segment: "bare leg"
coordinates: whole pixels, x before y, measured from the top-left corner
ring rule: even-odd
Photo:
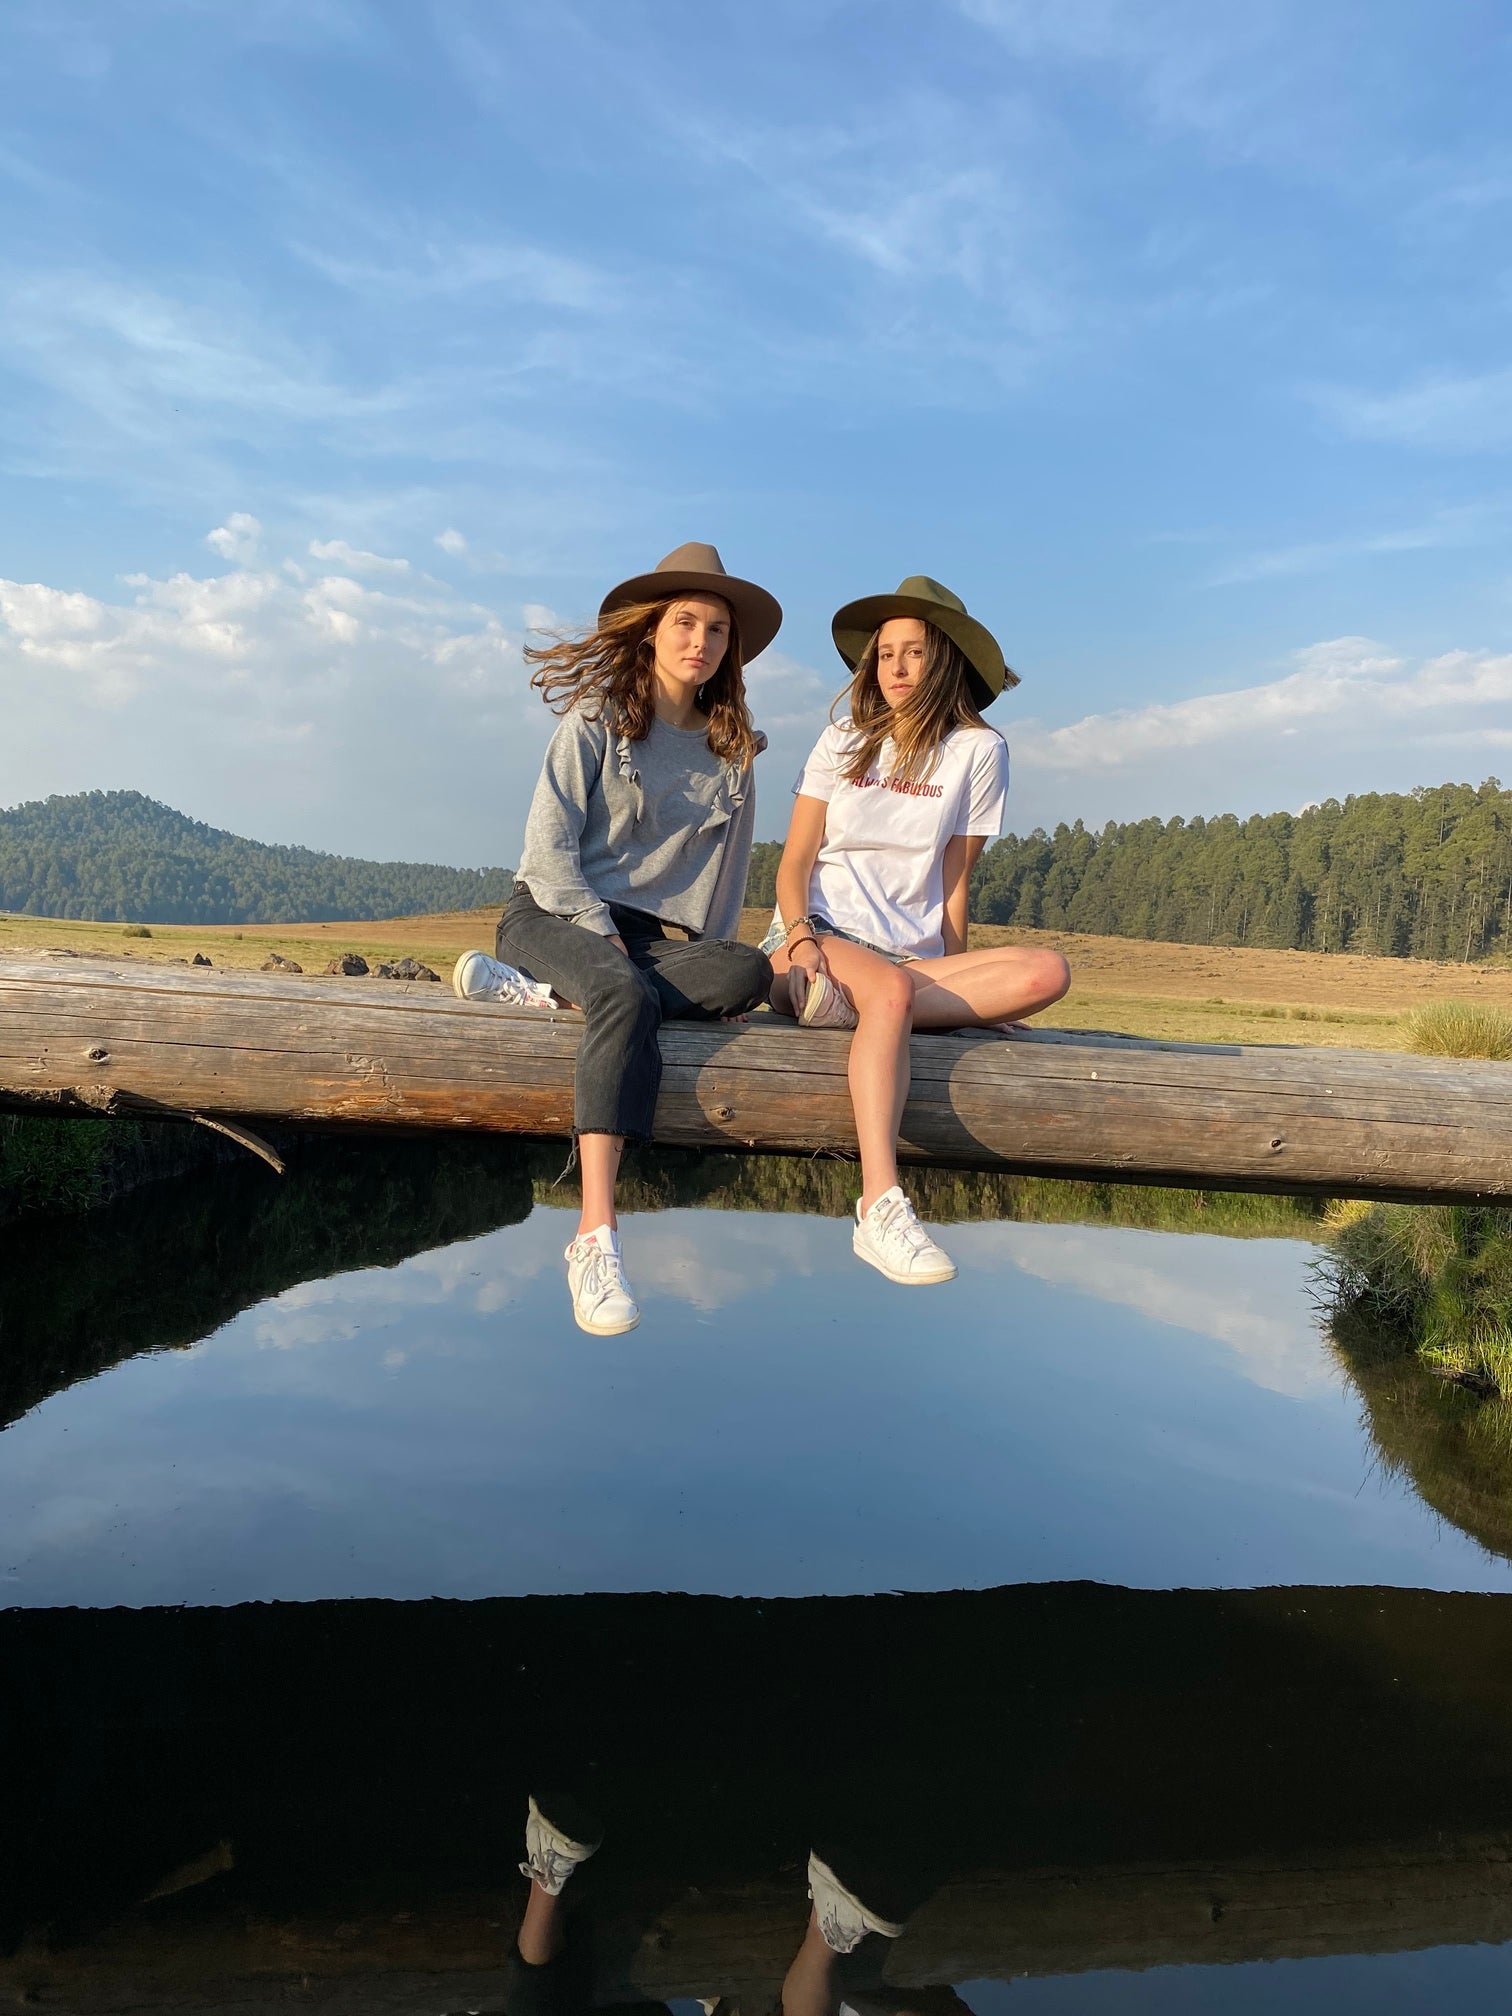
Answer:
[[[565,1935],[562,1919],[562,1898],[550,1896],[533,1880],[530,1885],[526,1908],[517,1937],[517,1946],[523,1961],[532,1966],[546,1965],[563,1951]]]
[[[914,983],[913,1025],[921,1029],[988,1027],[1034,1013],[1060,999],[1070,987],[1070,968],[1063,957],[1053,951],[1007,946],[969,952],[916,962],[906,969]]]
[[[862,1165],[863,1212],[898,1181],[896,1151],[898,1131],[909,1086],[909,1040],[914,992],[910,971],[868,950],[834,937],[823,939],[823,956],[828,973],[857,1011],[860,1023],[851,1038],[847,1073]],[[783,959],[774,998],[786,995],[786,959]]]
[[[837,1973],[838,1957],[826,1943],[820,1931],[816,1912],[811,1910],[804,1939],[788,1970],[782,1986],[781,2001],[783,2016],[835,2016],[840,2000]]]
[[[578,1232],[580,1237],[606,1224],[617,1229],[614,1199],[617,1177],[624,1145],[623,1137],[597,1133],[584,1133],[578,1139],[582,1196],[582,1207]]]

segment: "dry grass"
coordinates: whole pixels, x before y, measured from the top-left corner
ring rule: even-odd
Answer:
[[[370,962],[415,957],[433,967],[445,979],[459,952],[475,946],[492,952],[498,908],[372,922],[294,923],[281,925],[185,926],[150,923],[150,941],[127,936],[132,926],[0,914],[0,955],[22,956],[28,950],[51,948],[151,963],[203,954],[218,967],[256,970],[273,951],[297,962],[309,973],[316,973],[343,951],[357,951]]]
[[[1503,1060],[1512,1059],[1512,1015],[1487,1003],[1458,1001],[1433,1002],[1411,1011],[1402,1022],[1406,1047],[1421,1054],[1452,1057]]]
[[[1398,1049],[1408,1046],[1403,1018],[1432,1004],[1459,1001],[1475,1011],[1495,1010],[1512,1019],[1512,971],[1496,968],[1295,952],[1185,946],[1084,935],[973,927],[973,945],[1016,943],[1051,947],[1066,954],[1074,975],[1071,994],[1040,1019],[1048,1026],[1106,1028],[1171,1040]],[[199,927],[150,924],[151,939],[127,939],[124,926],[0,915],[0,956],[49,946],[152,963],[202,952],[218,966],[256,969],[274,950],[316,974],[340,951],[357,951],[370,961],[418,957],[446,978],[455,957],[471,946],[491,951],[497,912],[492,908],[373,922]],[[769,912],[748,910],[740,934],[752,943],[763,935]]]

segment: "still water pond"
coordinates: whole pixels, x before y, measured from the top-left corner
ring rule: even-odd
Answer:
[[[936,1177],[919,1181],[961,1272],[944,1290],[894,1289],[850,1255],[844,1167],[660,1158],[639,1171],[623,1236],[644,1319],[631,1336],[597,1341],[571,1325],[561,1259],[576,1211],[544,1150],[306,1145],[284,1185],[249,1167],[155,1190],[89,1220],[0,1236],[0,1696],[21,1736],[7,1770],[20,1902],[0,1907],[0,1989],[61,2004],[120,1960],[133,2008],[170,2007],[140,1971],[153,1956],[201,1950],[248,2010],[306,1937],[313,1967],[421,1977],[408,1928],[424,1923],[436,2007],[493,2009],[518,1902],[516,1815],[544,1770],[584,1785],[611,1820],[596,1879],[622,1939],[601,1996],[771,2009],[801,1921],[806,1847],[831,1822],[919,1900],[889,1976],[854,1988],[859,2012],[1477,2010],[1512,1987],[1512,1662],[1507,1461],[1474,1404],[1330,1332],[1320,1313],[1316,1226],[1300,1206]]]
[[[679,1207],[627,1214],[623,1239],[644,1319],[631,1336],[594,1340],[571,1324],[560,1260],[576,1214],[536,1201],[521,1220],[389,1264],[290,1283],[179,1349],[142,1351],[41,1401],[0,1442],[0,1593],[22,1605],[208,1603],[352,1596],[469,1596],[663,1588],[737,1595],[811,1595],[1089,1578],[1145,1587],[1340,1582],[1508,1591],[1512,1569],[1429,1510],[1406,1476],[1382,1465],[1355,1389],[1316,1318],[1313,1247],[1304,1237],[1229,1238],[1084,1224],[975,1221],[950,1228],[958,1281],[930,1292],[898,1290],[853,1259],[844,1220],[792,1212]],[[191,1334],[196,1283],[168,1272],[152,1286]]]

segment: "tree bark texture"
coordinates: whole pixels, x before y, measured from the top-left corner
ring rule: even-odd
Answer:
[[[899,1144],[905,1160],[1091,1179],[1425,1201],[1493,1199],[1512,1194],[1512,1069],[1503,1064],[1331,1049],[1172,1043],[1046,1029],[1020,1041],[983,1033],[915,1036],[912,1086]],[[579,1015],[460,1002],[432,983],[322,981],[65,959],[0,962],[0,1108],[58,1113],[191,1115],[207,1122],[497,1131],[549,1137],[570,1133]],[[664,1024],[661,1039],[665,1070],[655,1129],[658,1143],[765,1152],[853,1155],[856,1140],[845,1076],[847,1035],[805,1030],[764,1014],[743,1025]]]

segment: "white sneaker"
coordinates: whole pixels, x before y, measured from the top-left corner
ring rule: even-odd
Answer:
[[[863,1217],[857,1203],[857,1222],[853,1234],[853,1252],[892,1281],[904,1285],[933,1285],[954,1279],[957,1269],[946,1253],[929,1237],[901,1188],[895,1185],[882,1195]]]
[[[857,1012],[840,989],[823,970],[817,970],[811,975],[799,1021],[801,1026],[846,1029],[856,1029],[859,1019]]]
[[[575,1869],[594,1854],[601,1843],[601,1834],[595,1832],[592,1839],[577,1840],[545,1815],[533,1795],[529,1800],[526,1833],[526,1860],[519,1865],[520,1873],[535,1882],[546,1895],[557,1898]]]
[[[808,1863],[809,1895],[814,1905],[820,1929],[826,1944],[832,1951],[843,1955],[851,1953],[870,1931],[889,1939],[899,1938],[904,1928],[902,1924],[887,1920],[870,1911],[839,1881],[834,1872],[812,1851]]]
[[[637,1327],[641,1316],[624,1276],[617,1233],[605,1224],[589,1234],[577,1236],[565,1251],[575,1320],[580,1328],[594,1335],[617,1335]]]
[[[479,951],[471,950],[461,955],[454,968],[452,978],[453,990],[459,998],[466,1000],[488,1000],[511,1006],[546,1008],[552,1006],[552,990],[544,984],[533,981],[516,969]]]

